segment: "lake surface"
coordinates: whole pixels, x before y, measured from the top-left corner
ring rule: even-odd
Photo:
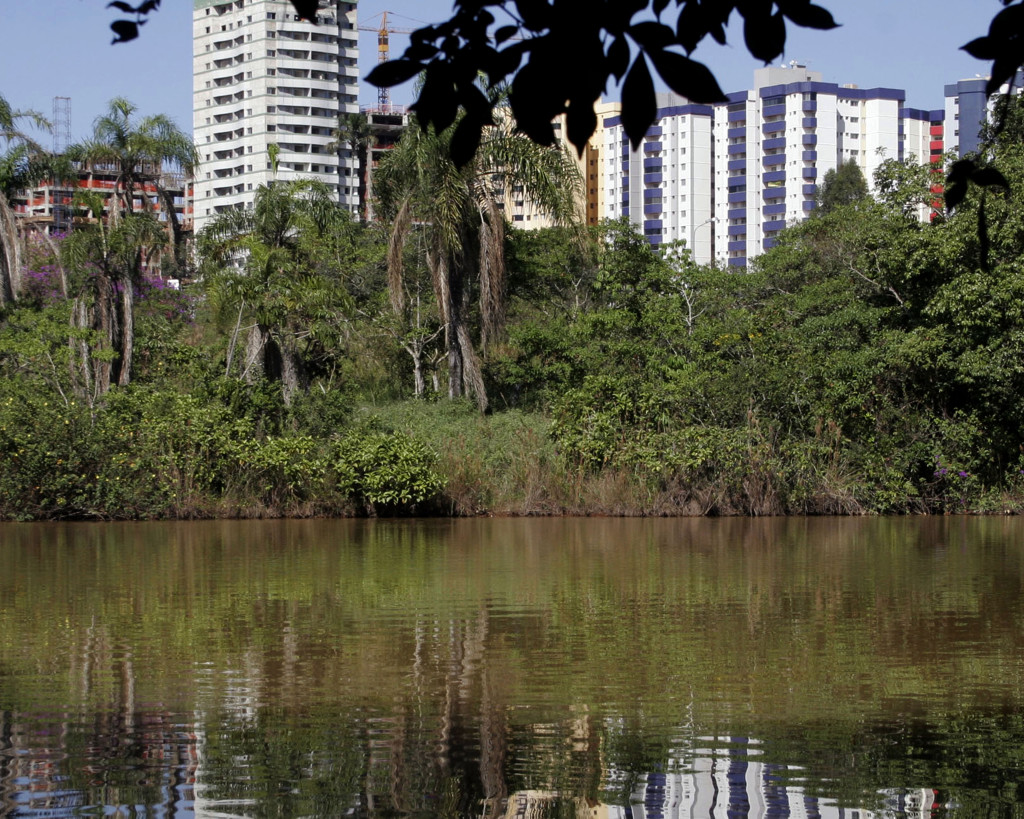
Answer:
[[[200,816],[933,817],[1024,816],[1024,519],[927,518],[923,519],[299,521],[130,524],[14,524],[0,526],[0,816]]]

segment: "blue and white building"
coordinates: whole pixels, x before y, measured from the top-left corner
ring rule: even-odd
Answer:
[[[816,192],[825,174],[844,162],[857,161],[870,185],[881,162],[913,156],[923,162],[942,157],[944,112],[905,108],[905,92],[892,88],[865,89],[823,82],[821,74],[792,61],[788,66],[755,70],[753,89],[729,94],[727,102],[710,106],[693,104],[675,94],[658,94],[656,119],[636,151],[631,148],[618,115],[603,118],[602,154],[604,167],[603,217],[613,219],[625,216],[644,233],[653,246],[681,240],[692,249],[695,261],[741,267],[774,244],[782,228],[806,218],[814,207]]]
[[[781,229],[805,218],[813,209],[817,188],[826,173],[844,162],[856,161],[869,181],[882,160],[902,157],[901,116],[904,92],[887,88],[865,89],[822,82],[821,75],[793,62],[787,67],[755,70],[753,89],[728,95],[728,102],[715,107],[715,259],[724,264],[739,267],[774,244]]]
[[[713,107],[693,104],[675,94],[659,94],[657,117],[637,150],[632,150],[618,115],[605,117],[603,153],[605,169],[604,217],[612,220],[625,216],[641,229],[653,246],[682,239],[693,249],[698,262],[709,262],[712,257],[713,236],[710,230],[698,231],[699,226],[710,224],[712,216]]]

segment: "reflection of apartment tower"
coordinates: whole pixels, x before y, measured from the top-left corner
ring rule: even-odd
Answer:
[[[347,146],[329,150],[339,114],[357,112],[357,36],[355,2],[320,0],[316,25],[298,18],[290,0],[194,0],[193,39],[194,138],[200,157],[195,183],[197,229],[219,212],[252,207],[256,189],[272,181],[312,178],[329,185],[343,205],[355,210],[358,204],[357,160]]]

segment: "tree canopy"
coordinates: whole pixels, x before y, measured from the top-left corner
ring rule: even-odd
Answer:
[[[842,205],[850,205],[865,199],[868,195],[868,185],[860,168],[855,160],[852,159],[826,172],[816,195],[816,210],[822,214],[827,213]]]

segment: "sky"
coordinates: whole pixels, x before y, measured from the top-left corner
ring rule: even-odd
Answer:
[[[17,109],[33,109],[51,117],[55,96],[71,97],[71,142],[85,138],[111,98],[121,95],[136,104],[141,115],[165,113],[185,130],[191,129],[191,0],[165,0],[134,42],[112,46],[109,24],[118,15],[105,7],[107,0],[0,0],[0,93]],[[884,87],[905,89],[908,106],[930,110],[943,107],[943,85],[957,80],[987,74],[988,65],[958,49],[964,43],[987,32],[989,22],[1002,5],[995,0],[815,0],[831,11],[841,28],[827,32],[790,27],[785,55],[774,64],[795,60],[822,74],[824,82],[853,83],[863,88]],[[692,56],[711,66],[726,93],[752,87],[753,70],[761,65],[744,48],[740,24],[730,27],[728,47],[720,47],[708,38]],[[381,12],[388,10],[391,27],[410,29],[449,17],[452,0],[359,0],[359,26],[378,27]],[[360,31],[363,76],[372,68],[378,56],[375,31]],[[362,82],[360,90],[360,105],[376,104],[377,89]],[[411,84],[392,90],[391,103],[411,103]],[[408,38],[396,32],[391,37],[391,56],[400,56]],[[617,99],[617,91],[611,87],[607,98]]]

